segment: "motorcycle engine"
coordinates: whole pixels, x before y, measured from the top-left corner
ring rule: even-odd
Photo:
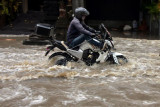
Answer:
[[[87,49],[83,51],[83,56],[82,57],[83,61],[87,64],[86,65],[90,66],[94,64],[95,63],[97,58],[99,57],[99,53],[97,52],[95,52],[90,49]]]

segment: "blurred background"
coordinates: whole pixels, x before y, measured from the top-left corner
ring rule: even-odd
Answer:
[[[157,35],[159,38],[160,32],[160,22],[159,18],[160,6],[160,1],[158,0],[102,0],[99,1],[95,0],[41,0],[0,0],[0,33],[23,33],[28,34],[34,31],[35,24],[40,23],[47,23],[56,26],[56,32],[59,36],[58,35],[59,39],[64,39],[65,41],[66,32],[70,21],[71,21],[74,11],[73,11],[76,7],[80,7],[80,6],[84,7],[88,9],[90,13],[90,15],[87,19],[86,23],[96,28],[100,23],[104,23],[110,30],[117,31],[125,30],[147,32],[151,34]]]

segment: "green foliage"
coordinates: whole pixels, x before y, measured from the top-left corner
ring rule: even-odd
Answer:
[[[0,2],[0,15],[9,15],[9,11],[7,5],[7,1],[3,0]]]
[[[158,3],[154,2],[151,2],[151,4],[145,6],[145,7],[148,11],[149,14],[151,14],[153,20],[155,20],[159,18],[159,12],[160,12],[158,7]]]
[[[1,0],[0,5],[0,15],[5,15],[10,16],[14,13],[18,12],[19,5],[22,3],[18,0]]]
[[[22,2],[21,1],[23,0],[0,0],[0,16],[5,16],[6,20],[6,23],[9,23],[16,18],[19,8],[19,7]]]

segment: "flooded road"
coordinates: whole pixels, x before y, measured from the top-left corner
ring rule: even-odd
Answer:
[[[0,107],[64,107],[81,107],[85,106],[90,107],[94,106],[99,107],[160,107],[160,55],[159,57],[160,50],[160,40],[156,40],[138,39],[129,38],[113,37],[115,45],[116,51],[122,53],[128,58],[129,62],[126,64],[121,66],[119,65],[109,65],[105,63],[100,65],[96,64],[90,67],[81,62],[77,63],[69,63],[66,67],[62,66],[53,66],[44,55],[46,46],[26,46],[22,45],[22,41],[28,36],[21,37],[13,36],[0,36],[0,103]]]

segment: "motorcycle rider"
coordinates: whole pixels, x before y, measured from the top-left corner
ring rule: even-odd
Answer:
[[[97,40],[92,38],[92,37],[96,36],[97,31],[90,27],[86,25],[84,21],[85,21],[86,16],[90,15],[89,14],[89,11],[86,9],[82,7],[79,7],[75,9],[75,11],[74,15],[75,15],[69,26],[67,33],[67,43],[69,47],[69,48],[73,48],[73,49],[80,44],[85,40],[86,40],[93,45],[98,47],[103,50],[105,47],[106,43],[101,43],[101,42]]]

